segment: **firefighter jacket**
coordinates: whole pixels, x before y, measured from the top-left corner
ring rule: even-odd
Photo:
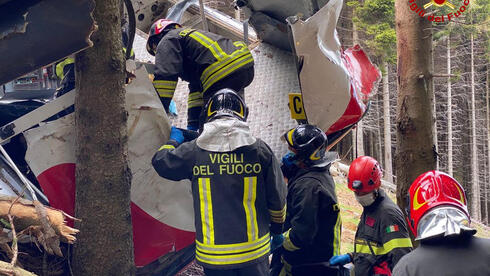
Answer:
[[[195,107],[201,109],[204,104],[203,95],[215,85],[226,77],[244,70],[249,69],[253,70],[254,59],[245,43],[240,41],[235,42],[213,33],[184,28],[179,28],[170,31],[162,38],[157,47],[155,59],[155,68],[153,84],[160,97],[165,110],[168,110],[169,105],[174,93],[177,83],[179,77],[189,83],[188,109]]]
[[[338,255],[340,250],[341,220],[338,203],[335,191],[335,184],[329,172],[329,166],[322,168],[299,169],[297,173],[288,182],[287,211],[285,229],[288,229],[285,235],[285,240],[283,244],[283,258],[286,263],[293,266],[303,264],[325,262],[329,260],[333,255]]]
[[[196,242],[196,259],[203,267],[218,269],[238,268],[262,261],[270,254],[270,232],[277,234],[281,233],[286,211],[286,187],[279,164],[271,150],[264,141],[251,136],[247,123],[232,119],[218,119],[204,125],[204,130],[198,138],[175,147],[175,143],[172,139],[156,153],[152,160],[153,166],[160,176],[175,181],[190,178],[192,185],[192,191],[195,214]]]
[[[402,258],[395,267],[393,273],[394,276],[434,276],[438,275],[451,276],[490,275],[490,239],[477,238],[467,233],[456,236],[441,237],[431,241],[426,241],[422,240],[419,247]]]
[[[363,212],[360,219],[355,237],[354,248],[352,255],[356,275],[390,275],[393,268],[403,255],[411,251],[412,245],[403,215],[401,211],[386,194],[382,189],[379,189],[377,197],[373,204],[364,208]]]

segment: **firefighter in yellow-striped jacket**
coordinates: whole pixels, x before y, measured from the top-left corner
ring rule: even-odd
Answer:
[[[284,174],[288,179],[287,212],[285,224],[285,237],[282,246],[274,254],[271,266],[272,270],[272,275],[291,276],[337,275],[337,268],[330,268],[327,261],[334,255],[339,254],[341,233],[341,217],[335,190],[335,184],[329,171],[331,160],[326,153],[327,137],[325,133],[317,127],[307,124],[302,124],[286,132],[283,136],[291,152],[284,156],[282,168]]]
[[[382,173],[380,165],[374,158],[367,156],[361,156],[354,160],[350,166],[348,176],[348,188],[354,191],[356,200],[363,206],[363,210],[355,236],[354,247],[354,252],[342,255],[332,257],[330,261],[331,265],[342,265],[351,262],[354,264],[355,275],[378,276],[391,276],[393,268],[403,256],[412,250],[412,244],[409,236],[408,229],[401,210],[386,194],[380,187],[381,185]]]
[[[160,176],[175,181],[186,179],[191,180],[195,217],[196,239],[196,261],[203,266],[206,275],[246,275],[254,276],[269,275],[268,257],[270,252],[270,239],[280,236],[286,213],[286,188],[278,161],[266,143],[252,136],[246,121],[248,110],[240,96],[230,89],[222,89],[215,94],[206,105],[206,118],[203,131],[199,137],[189,142],[184,142],[182,130],[172,127],[170,139],[154,156],[152,160],[153,166]]]
[[[248,48],[244,42],[238,41],[234,42],[229,39],[213,33],[187,28],[182,28],[178,23],[165,19],[159,19],[151,26],[147,43],[147,49],[150,54],[155,55],[155,68],[153,84],[159,95],[164,107],[167,112],[179,78],[189,82],[188,111],[188,129],[196,130],[200,127],[199,118],[203,106],[211,97],[214,93],[223,88],[229,88],[235,91],[244,99],[244,88],[252,82],[254,74],[254,60]]]

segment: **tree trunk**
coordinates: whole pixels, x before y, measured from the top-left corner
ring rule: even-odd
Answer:
[[[436,163],[433,141],[433,107],[431,102],[432,88],[431,64],[432,46],[431,22],[415,13],[408,7],[406,1],[395,0],[395,13],[397,40],[398,72],[398,81],[397,116],[396,120],[397,130],[397,151],[395,161],[397,189],[397,202],[403,211],[405,210],[406,198],[411,183],[421,174],[429,170],[435,169]],[[429,1],[422,1],[421,6]]]
[[[447,82],[447,118],[448,138],[447,136],[448,144],[447,154],[448,162],[448,174],[453,176],[453,144],[452,121],[452,95],[451,76],[450,78],[451,72],[451,51],[450,38],[450,34],[448,34],[447,41],[447,75],[448,73]]]
[[[392,154],[391,141],[391,125],[390,112],[389,75],[389,67],[387,62],[383,61],[384,72],[383,77],[383,106],[384,114],[383,118],[384,122],[384,143],[385,147],[384,154],[384,171],[385,169],[384,178],[385,180],[393,184]]]
[[[474,38],[472,33],[470,39],[471,55],[470,59],[471,73],[471,81],[470,85],[471,89],[471,153],[472,158],[471,161],[471,174],[472,172],[471,191],[472,198],[471,205],[471,214],[472,218],[477,220],[481,220],[480,192],[479,188],[478,165],[476,123],[475,87],[474,74]]]
[[[436,153],[436,165],[435,169],[439,171],[439,165],[440,159],[438,154],[439,150],[438,144],[438,140],[437,119],[437,102],[436,93],[434,88],[435,86],[434,81],[432,81],[431,86],[431,90],[432,92],[431,97],[431,101],[433,108],[433,140],[434,150]],[[434,64],[434,54],[432,54],[431,63],[432,72],[433,72]],[[432,48],[432,52],[434,52],[434,48]]]
[[[364,148],[363,129],[363,125],[362,120],[357,123],[357,124],[356,128],[353,133],[353,142],[354,158],[365,155]],[[359,44],[358,31],[355,22],[353,22],[353,34],[352,32],[353,40],[353,46]]]
[[[77,93],[75,114],[77,147],[76,154],[77,161],[76,172],[76,198],[75,215],[82,220],[79,224],[80,233],[75,247],[73,264],[75,275],[135,275],[130,206],[130,193],[131,173],[128,165],[127,132],[127,112],[125,108],[125,61],[122,49],[119,4],[119,0],[97,0],[94,13],[99,29],[91,36],[95,46],[76,55],[76,81]]]
[[[487,181],[484,188],[485,194],[484,198],[485,218],[485,222],[488,226],[489,222],[489,210],[488,206],[489,198],[490,174],[490,68],[487,67],[487,74],[486,79],[487,83],[486,88],[486,98],[487,132],[487,177],[488,175]]]

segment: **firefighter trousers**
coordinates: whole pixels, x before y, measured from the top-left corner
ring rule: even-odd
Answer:
[[[257,263],[247,266],[239,268],[234,269],[224,270],[212,269],[204,268],[204,272],[206,276],[269,276],[269,267],[268,258],[265,259]]]

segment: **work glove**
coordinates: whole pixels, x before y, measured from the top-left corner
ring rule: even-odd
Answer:
[[[339,265],[341,266],[351,262],[351,256],[348,254],[344,254],[342,255],[338,255],[331,257],[329,261],[330,265],[335,266],[335,265]]]
[[[172,125],[170,135],[170,139],[176,141],[179,145],[184,142],[184,136],[182,130],[179,129]]]
[[[282,246],[284,239],[284,238],[283,234],[279,234],[277,235],[273,235],[271,239],[271,252],[275,251],[278,248]]]
[[[294,176],[298,168],[296,164],[297,163],[295,154],[293,152],[289,152],[282,157],[282,161],[281,170],[284,176],[289,179],[290,178]]]

